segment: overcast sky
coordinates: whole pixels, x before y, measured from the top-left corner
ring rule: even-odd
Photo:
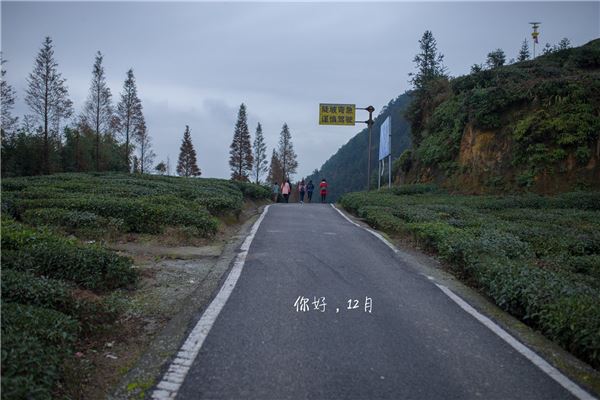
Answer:
[[[455,76],[467,73],[472,64],[484,62],[487,52],[502,47],[510,58],[515,57],[523,39],[530,38],[529,21],[542,21],[540,43],[555,43],[567,36],[575,46],[600,37],[600,2],[539,2],[527,3],[455,2],[433,3],[392,2],[380,3],[306,3],[93,2],[11,2],[1,1],[1,43],[8,81],[18,92],[15,114],[21,116],[28,111],[23,101],[27,75],[31,72],[34,59],[45,36],[51,36],[55,44],[55,54],[77,112],[81,112],[89,87],[95,52],[99,50],[104,54],[105,68],[114,102],[118,101],[127,69],[133,67],[158,162],[169,157],[174,171],[185,124],[190,126],[199,164],[205,177],[229,177],[228,154],[239,105],[244,102],[248,108],[250,129],[253,136],[257,122],[262,123],[270,154],[277,141],[283,123],[288,122],[299,161],[298,177],[306,175],[318,167],[363,127],[327,127],[318,125],[318,103],[323,102],[356,103],[359,108],[372,104],[378,112],[390,100],[408,89],[408,73],[414,70],[412,60],[418,49],[418,41],[426,29],[432,30],[450,74]],[[357,111],[357,119],[362,119],[364,111]]]

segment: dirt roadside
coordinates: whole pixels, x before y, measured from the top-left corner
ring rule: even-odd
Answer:
[[[101,399],[143,399],[161,375],[162,371],[179,347],[211,299],[228,269],[238,249],[264,205],[259,203],[247,203],[238,219],[224,218],[219,233],[211,240],[186,240],[183,246],[177,232],[167,232],[159,237],[128,237],[106,244],[111,248],[134,259],[135,268],[139,270],[140,280],[135,290],[114,292],[106,300],[122,311],[118,320],[103,329],[93,333],[77,344],[76,353],[65,364],[66,375],[65,384],[61,391],[69,398],[90,400]]]

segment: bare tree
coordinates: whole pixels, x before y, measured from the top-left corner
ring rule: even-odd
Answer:
[[[68,97],[68,89],[66,85],[66,81],[58,71],[58,65],[54,58],[54,52],[52,38],[46,37],[34,63],[34,68],[27,80],[27,87],[25,100],[34,115],[42,126],[43,141],[42,168],[42,173],[50,173],[49,157],[50,159],[49,132],[51,123],[59,123],[60,119],[68,117],[72,114],[72,104]]]
[[[144,119],[142,111],[142,105],[137,93],[137,88],[132,68],[127,71],[127,77],[124,83],[123,90],[121,94],[121,99],[117,106],[117,130],[123,135],[125,142],[125,164],[128,172],[130,172],[131,164],[131,138],[135,133],[140,131],[140,126],[144,124]]]
[[[137,127],[135,138],[139,146],[139,169],[142,174],[150,170],[152,166],[155,156],[155,154],[152,149],[151,141],[151,137],[149,136],[145,122],[142,120],[141,124]]]
[[[260,178],[267,170],[267,164],[268,166],[267,157],[267,148],[264,140],[264,136],[262,131],[262,127],[260,123],[258,123],[256,130],[255,138],[253,144],[253,155],[254,159],[253,174],[256,178],[256,184],[260,183]]]
[[[278,152],[278,158],[281,163],[282,175],[282,180],[289,179],[291,175],[295,173],[298,166],[297,156],[294,150],[288,125],[284,122],[280,136]]]
[[[95,133],[95,158],[96,170],[100,171],[100,138],[102,134],[110,134],[114,125],[113,112],[110,89],[108,88],[104,71],[102,64],[103,58],[102,54],[98,51],[94,62],[90,90],[82,115],[82,120]]]
[[[11,111],[14,106],[16,95],[16,91],[8,83],[5,79],[6,70],[3,68],[6,61],[2,58],[2,54],[0,51],[0,69],[1,73],[0,84],[0,100],[1,108],[0,131],[3,144],[8,137],[12,137],[16,128],[18,121],[18,117],[12,117]]]
[[[273,183],[282,183],[281,179],[283,175],[282,169],[281,162],[277,153],[275,149],[273,149],[267,179],[268,182]]]

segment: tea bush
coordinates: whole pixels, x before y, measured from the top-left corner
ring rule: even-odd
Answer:
[[[64,357],[71,352],[78,330],[78,323],[73,319],[57,311],[32,306],[3,302],[1,318],[2,342],[1,355],[2,373],[2,397],[9,399],[53,399],[53,390],[61,374],[61,367]]]
[[[577,192],[548,197],[528,194],[507,196],[465,196],[443,194],[432,186],[404,185],[387,191],[350,193],[341,198],[341,205],[377,228],[392,234],[408,236],[446,261],[454,273],[479,287],[502,308],[538,329],[548,337],[596,367],[600,366],[600,211],[600,192]]]
[[[246,182],[241,183],[217,179],[191,179],[172,177],[105,173],[101,174],[64,174],[4,179],[2,183],[2,211],[35,226],[47,225],[61,227],[68,233],[93,232],[107,226],[114,231],[141,233],[160,233],[167,226],[193,227],[198,236],[211,236],[216,232],[219,221],[214,217],[224,213],[241,211],[244,198],[261,199],[269,198],[269,188]]]
[[[27,271],[17,271],[9,269],[3,269],[2,274],[1,286],[2,290],[2,301],[6,302],[23,304],[52,309],[67,313],[74,309],[75,303],[71,295],[72,286],[62,281],[45,277],[38,277]]]
[[[35,274],[70,281],[89,289],[98,290],[108,290],[129,285],[136,281],[136,275],[132,267],[132,261],[128,258],[120,256],[99,246],[93,245],[83,245],[42,230],[29,229],[16,222],[3,221],[1,230],[2,256],[3,268],[29,271]]]

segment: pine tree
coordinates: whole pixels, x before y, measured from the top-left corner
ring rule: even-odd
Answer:
[[[65,80],[58,71],[58,65],[54,58],[54,52],[52,38],[46,37],[34,63],[34,68],[27,80],[27,87],[25,101],[35,116],[42,126],[43,143],[42,158],[42,173],[50,173],[50,142],[49,138],[50,124],[64,118],[69,117],[72,113],[72,104],[68,98],[68,91]]]
[[[242,103],[239,110],[233,138],[230,148],[230,159],[229,163],[232,172],[231,177],[233,180],[244,181],[248,181],[248,177],[252,170],[253,164],[253,159],[250,134],[247,123],[246,108],[244,104]]]
[[[10,84],[5,79],[6,70],[4,69],[4,65],[7,61],[2,58],[2,54],[0,51],[0,101],[1,107],[0,130],[0,135],[3,147],[6,143],[8,141],[14,136],[18,121],[18,117],[12,117],[11,111],[14,106],[16,96],[16,92]]]
[[[291,176],[296,173],[296,170],[298,166],[297,157],[293,147],[293,144],[291,138],[291,134],[288,127],[286,123],[284,123],[280,136],[278,152],[278,156],[281,163],[282,175],[281,177],[282,181],[286,179],[290,179]]]
[[[255,138],[253,144],[253,153],[254,163],[253,172],[256,179],[255,183],[259,184],[261,175],[267,171],[267,149],[266,144],[264,141],[264,136],[262,131],[262,127],[260,123],[258,123],[256,130]]]
[[[518,54],[517,61],[518,62],[522,62],[530,59],[530,52],[529,48],[528,41],[526,38],[522,43],[521,47]]]
[[[148,133],[146,125],[143,119],[138,125],[136,129],[135,135],[135,139],[139,146],[139,156],[138,158],[140,171],[142,174],[149,171],[152,167],[153,162],[156,155],[152,149],[151,138]]]
[[[107,85],[103,65],[102,67],[103,55],[98,51],[95,60],[90,91],[82,115],[82,121],[95,133],[95,161],[96,171],[100,171],[100,139],[101,135],[110,135],[113,127],[113,111],[111,99],[112,95]]]
[[[504,65],[506,61],[506,56],[503,50],[499,48],[489,53],[488,53],[486,62],[487,66],[491,69],[499,67]]]
[[[282,182],[283,170],[282,172],[281,162],[277,153],[275,149],[272,150],[272,155],[267,178],[267,181],[271,183],[278,183],[278,184]]]
[[[201,175],[201,172],[197,165],[196,157],[196,153],[193,146],[190,133],[189,126],[186,125],[186,127],[180,150],[179,158],[177,166],[177,171],[178,175],[188,177],[193,176],[197,176]]]
[[[131,143],[132,137],[139,133],[143,124],[145,126],[141,101],[137,94],[137,88],[132,68],[127,71],[127,77],[124,83],[123,90],[121,94],[121,100],[117,106],[118,130],[124,138],[125,151],[124,156],[125,165],[129,173],[131,162]]]
[[[443,63],[444,55],[437,52],[437,43],[431,31],[427,30],[424,33],[420,41],[419,41],[421,52],[416,55],[413,61],[416,65],[417,71],[416,73],[410,73],[409,76],[412,76],[411,82],[417,90],[424,89],[429,82],[438,78],[446,76],[446,69]]]

